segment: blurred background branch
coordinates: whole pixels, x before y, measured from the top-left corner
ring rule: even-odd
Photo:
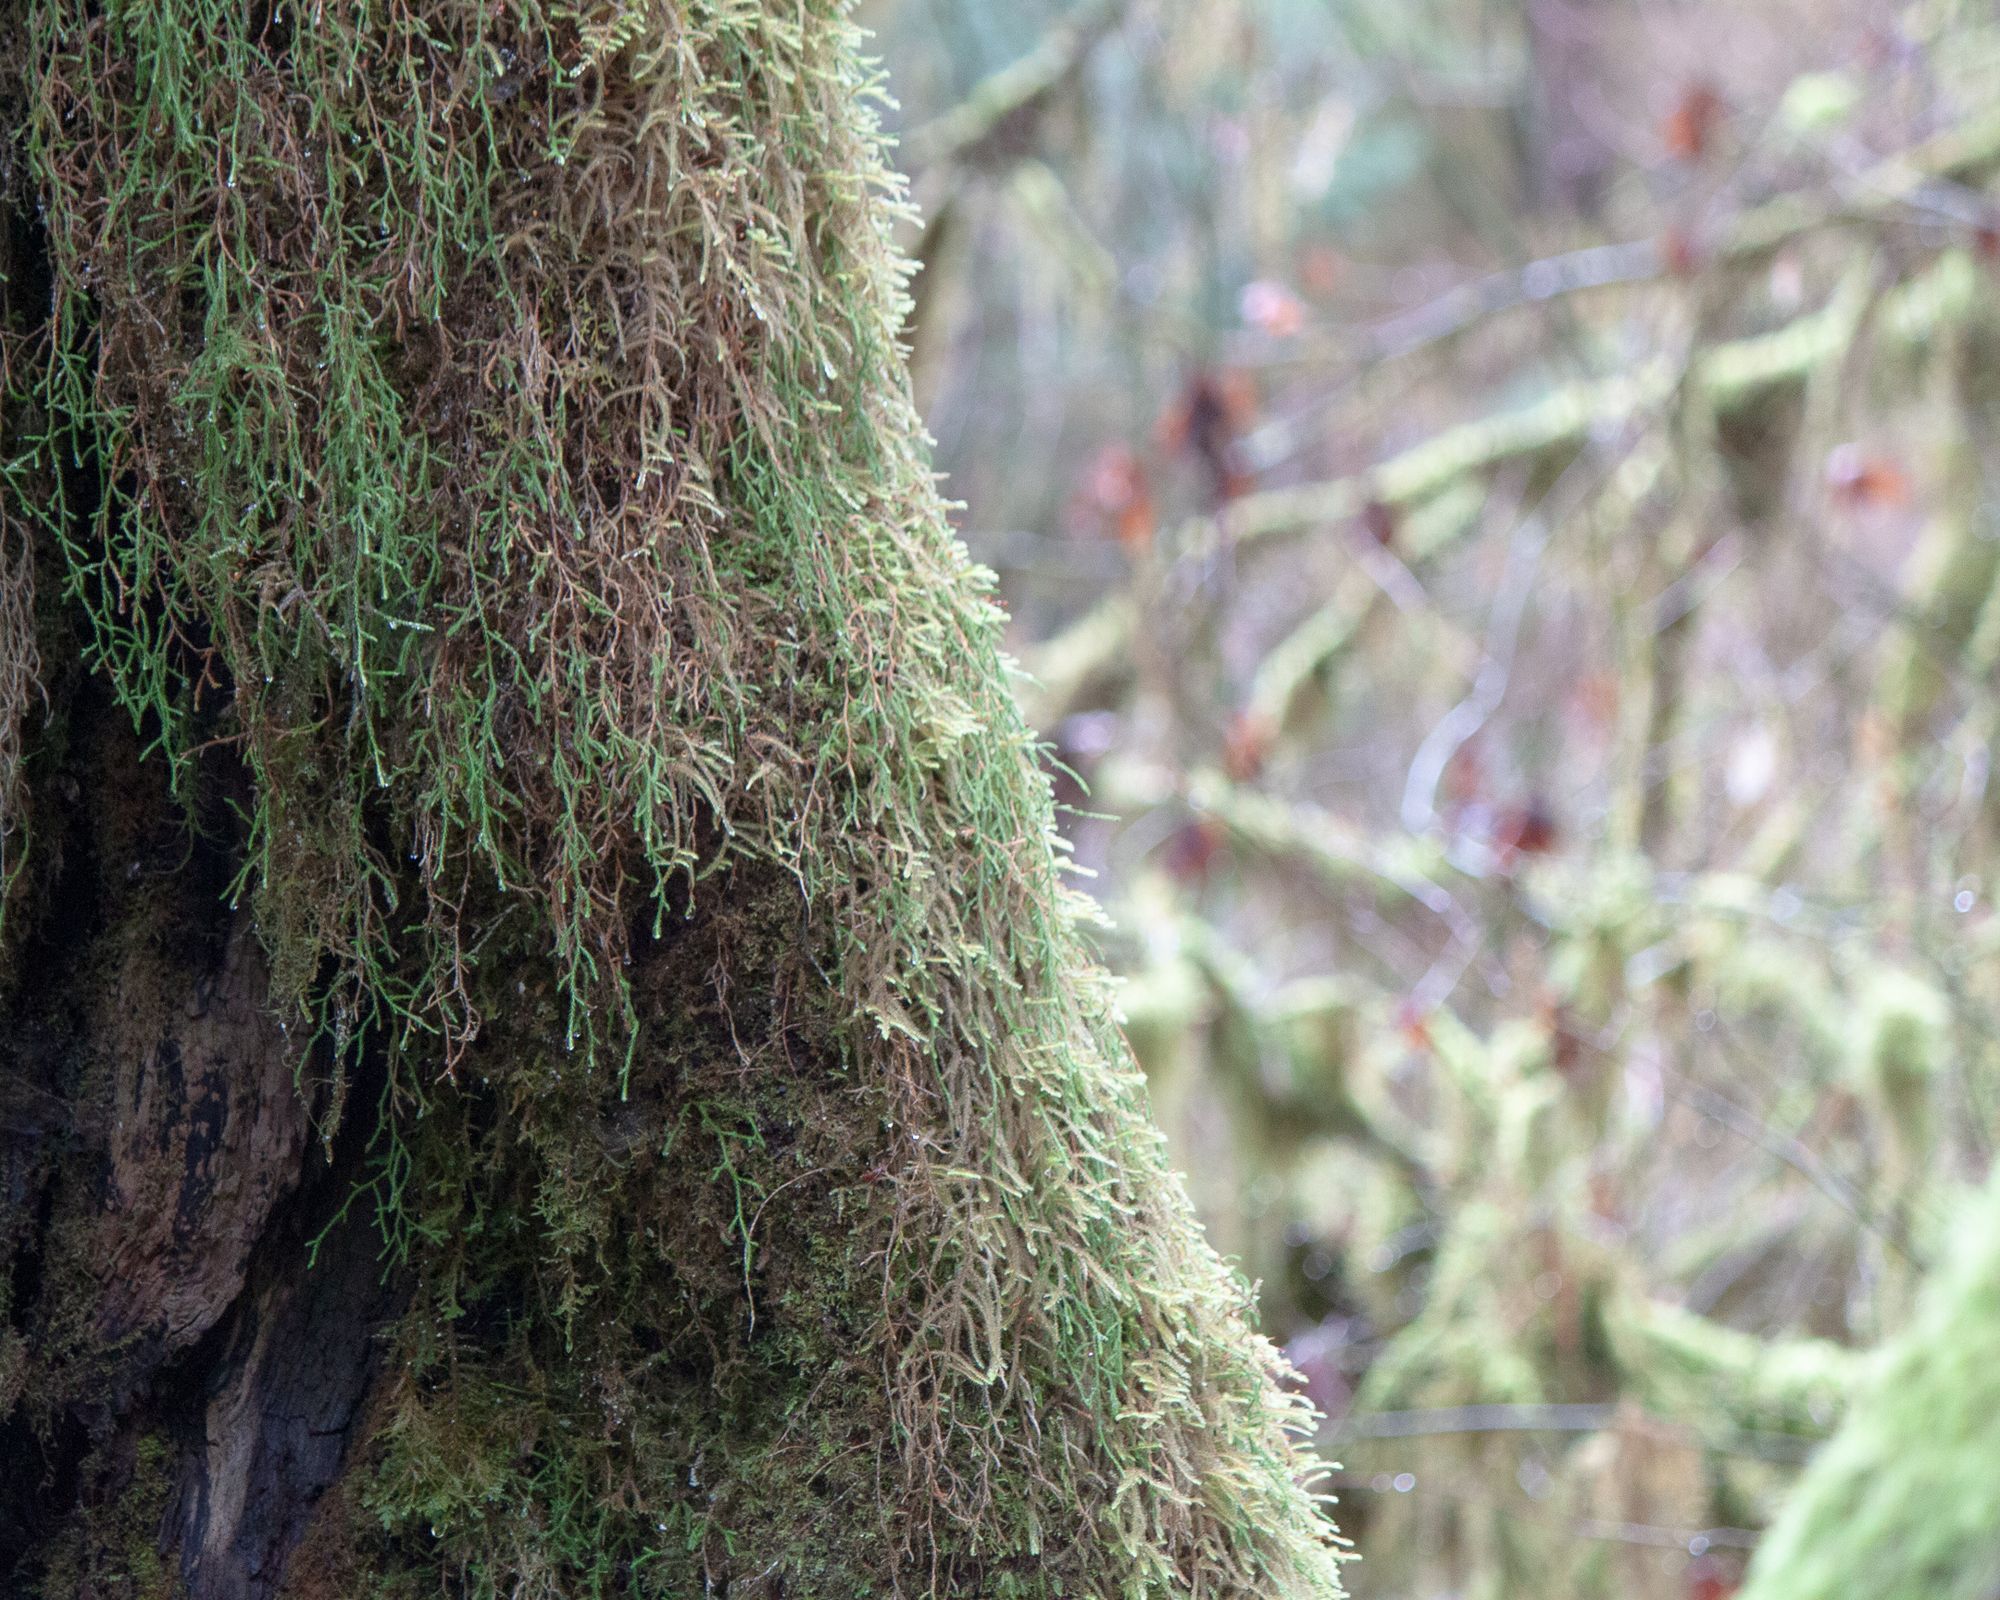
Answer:
[[[1965,0],[1180,0],[866,1],[895,86],[918,201],[915,378],[972,552],[994,568],[1079,869],[1112,921],[1104,943],[1160,1116],[1212,1235],[1258,1282],[1262,1313],[1328,1420],[1359,1599],[1719,1600],[1845,1416],[1875,1417],[1870,1378],[1948,1260],[2000,1129],[2000,794],[1993,782],[2000,657],[2000,21]]]

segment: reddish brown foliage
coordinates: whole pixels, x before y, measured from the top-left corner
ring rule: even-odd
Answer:
[[[1661,127],[1661,139],[1668,153],[1675,161],[1694,164],[1708,156],[1727,110],[1720,95],[1712,84],[1698,80],[1685,87]]]
[[[1160,443],[1170,453],[1190,457],[1202,467],[1214,498],[1220,503],[1236,497],[1249,488],[1249,477],[1240,460],[1238,439],[1257,411],[1256,393],[1250,381],[1242,372],[1209,372],[1197,371],[1157,424]]]
[[[1232,780],[1239,783],[1252,782],[1261,775],[1275,745],[1279,730],[1269,715],[1253,710],[1243,710],[1234,717],[1225,736],[1223,755],[1224,768]]]
[[[1891,457],[1866,453],[1857,445],[1851,443],[1839,446],[1829,454],[1826,469],[1827,486],[1835,504],[1852,511],[1892,508],[1907,505],[1913,497],[1913,486],[1907,471]]]
[[[1124,444],[1110,444],[1096,453],[1085,474],[1077,496],[1085,519],[1117,539],[1126,549],[1136,552],[1150,547],[1157,531],[1157,514],[1146,471],[1136,452]]]

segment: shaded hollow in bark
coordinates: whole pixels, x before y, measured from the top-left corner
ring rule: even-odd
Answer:
[[[167,1594],[177,1574],[194,1600],[255,1600],[271,1594],[319,1496],[338,1476],[397,1300],[371,1221],[356,1213],[335,1221],[356,1180],[370,1128],[356,1117],[327,1151],[314,1139],[310,1075],[266,1003],[266,964],[245,911],[228,908],[223,892],[235,867],[222,804],[201,819],[176,806],[126,718],[86,682],[63,705],[65,759],[42,777],[44,866],[14,960],[0,1022],[0,1124],[7,1181],[0,1221],[7,1270],[5,1380],[13,1406],[0,1446],[0,1569],[11,1593]],[[216,803],[227,776],[209,771],[203,785]]]

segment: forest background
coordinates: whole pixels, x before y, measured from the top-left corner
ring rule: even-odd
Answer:
[[[1261,1284],[1261,1310],[1323,1413],[1356,1597],[1722,1597],[1917,1306],[1990,1164],[2000,1108],[2000,787],[1990,757],[2000,722],[2000,314],[2000,28],[1988,7],[1945,0],[1173,0],[868,0],[916,193],[915,379],[963,534],[1011,610],[1022,699],[1044,740],[1156,1106],[1213,1240]]]

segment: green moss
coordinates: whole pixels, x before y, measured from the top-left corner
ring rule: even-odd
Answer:
[[[1948,1035],[1949,1007],[1945,997],[1932,985],[1910,973],[1888,969],[1865,974],[1858,984],[1851,1071],[1856,1087],[1878,1109],[1885,1134],[1884,1178],[1901,1193],[1921,1184],[1937,1147],[1932,1100],[1950,1042]]]
[[[1874,1600],[1982,1600],[2000,1586],[2000,1442],[1992,1423],[2000,1407],[2000,1183],[1959,1222],[1953,1257],[1927,1287],[1913,1325],[1890,1347],[1840,1432],[1817,1456],[1756,1554],[1743,1600],[1825,1600],[1863,1594]]]
[[[1692,1421],[1710,1438],[1725,1438],[1731,1429],[1765,1433],[1798,1432],[1812,1439],[1823,1434],[1845,1405],[1865,1360],[1849,1349],[1819,1339],[1765,1340],[1681,1308],[1627,1294],[1608,1301],[1607,1335],[1631,1389],[1659,1414]]]
[[[183,786],[198,748],[226,745],[249,773],[243,896],[272,954],[275,1004],[296,1009],[327,1059],[375,1049],[389,1061],[370,1197],[417,1292],[367,1468],[372,1572],[472,1594],[672,1593],[769,1574],[813,1593],[1337,1593],[1332,1534],[1303,1486],[1302,1411],[1170,1176],[1060,878],[1049,794],[1001,672],[998,611],[945,524],[901,371],[902,268],[885,243],[894,212],[853,27],[829,0],[582,7],[430,0],[395,8],[47,2],[28,7],[14,95],[56,284],[47,325],[11,305],[7,372],[30,428],[5,470],[102,670]]]
[[[37,1593],[49,1600],[66,1600],[86,1594],[108,1600],[173,1600],[183,1587],[158,1548],[159,1528],[168,1509],[172,1480],[173,1450],[166,1440],[150,1433],[139,1438],[122,1461],[109,1460],[117,1445],[95,1450],[84,1465],[85,1477],[121,1480],[104,1501],[89,1508],[55,1540]]]

